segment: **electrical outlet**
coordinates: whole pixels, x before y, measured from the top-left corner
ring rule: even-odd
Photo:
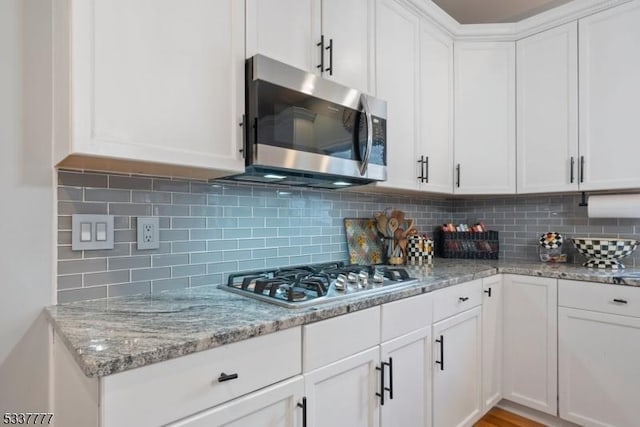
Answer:
[[[137,250],[156,249],[160,247],[159,236],[159,217],[137,217]]]

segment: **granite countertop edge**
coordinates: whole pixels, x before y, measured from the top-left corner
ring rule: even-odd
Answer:
[[[288,309],[229,293],[210,285],[192,290],[174,291],[154,297],[124,297],[59,305],[45,308],[46,315],[52,324],[56,335],[64,344],[87,377],[103,377],[274,332],[323,320],[470,281],[503,273],[621,285],[640,286],[640,274],[630,279],[620,279],[621,272],[590,270],[575,266],[528,263],[516,263],[438,260],[434,269],[423,267],[410,268],[411,273],[420,279],[417,283],[382,290],[373,294],[360,294],[310,308]],[[162,302],[177,302],[177,310],[157,311],[158,324],[154,326],[154,310],[144,314],[144,310],[153,303],[163,308]],[[161,332],[163,320],[167,327],[179,327],[163,336]],[[179,328],[181,321],[193,328],[182,333]],[[193,327],[198,321],[204,324]],[[442,270],[438,269],[438,264],[443,264]],[[211,308],[214,300],[218,305]],[[100,346],[107,347],[106,353]]]

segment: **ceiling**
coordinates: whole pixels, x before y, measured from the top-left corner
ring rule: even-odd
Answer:
[[[547,10],[569,2],[570,0],[434,0],[432,1],[461,24],[502,23],[516,22]]]

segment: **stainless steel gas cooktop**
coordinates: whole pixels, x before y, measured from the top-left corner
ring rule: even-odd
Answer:
[[[221,289],[290,308],[307,307],[313,305],[329,302],[341,297],[362,293],[375,293],[392,286],[406,285],[417,282],[416,278],[410,277],[406,269],[399,267],[375,265],[376,266],[346,265],[341,262],[292,267],[277,269],[235,273],[229,276],[227,285],[219,285]]]

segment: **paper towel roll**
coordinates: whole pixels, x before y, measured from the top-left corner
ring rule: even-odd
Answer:
[[[590,196],[588,200],[588,217],[593,218],[640,218],[640,194],[628,194],[624,195],[602,195]]]

